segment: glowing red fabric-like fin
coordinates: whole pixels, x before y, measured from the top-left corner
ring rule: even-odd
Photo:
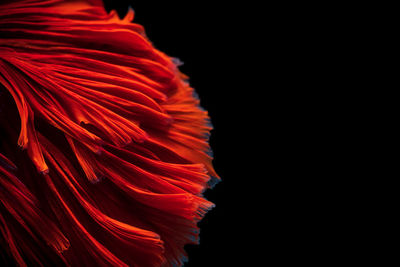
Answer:
[[[207,112],[199,108],[199,101],[173,59],[155,49],[145,34],[142,26],[132,23],[134,13],[131,9],[123,20],[119,19],[115,11],[106,14],[101,1],[19,0],[0,4],[0,242],[3,260],[23,266],[35,265],[100,266],[180,266],[186,256],[183,245],[198,242],[198,222],[214,205],[203,197],[202,193],[220,179],[213,168],[208,138],[211,127]]]

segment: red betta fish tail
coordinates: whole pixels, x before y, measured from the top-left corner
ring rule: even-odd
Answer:
[[[156,50],[147,38],[142,27],[132,22],[134,15],[131,9],[122,21],[114,11],[107,13],[100,1],[20,0],[0,4],[0,232],[1,260],[12,265],[77,266],[181,266],[186,256],[183,245],[198,242],[198,222],[213,205],[203,197],[202,193],[219,179],[212,166],[208,137],[211,127],[207,112],[199,107],[199,100],[177,67],[175,60]]]

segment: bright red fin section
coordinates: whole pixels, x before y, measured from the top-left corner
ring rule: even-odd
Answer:
[[[107,14],[101,1],[19,0],[0,4],[0,239],[2,260],[21,266],[39,265],[52,266],[181,266],[186,256],[184,245],[198,242],[198,222],[214,204],[205,199],[202,193],[220,179],[213,168],[208,138],[211,127],[207,112],[199,107],[199,100],[172,58],[155,49],[145,34],[142,26],[132,23],[134,16],[133,9],[121,20],[114,10]]]

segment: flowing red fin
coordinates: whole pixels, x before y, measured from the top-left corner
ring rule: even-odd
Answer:
[[[19,0],[0,3],[0,104],[4,103],[7,111],[0,113],[0,126],[4,133],[0,142],[0,204],[0,222],[1,238],[7,241],[0,243],[13,262],[23,266],[29,262],[44,266],[59,265],[136,266],[181,266],[185,256],[184,245],[198,242],[199,229],[197,223],[214,204],[203,197],[203,192],[220,179],[213,168],[208,138],[212,128],[207,112],[200,107],[200,101],[178,68],[179,62],[154,48],[141,26],[132,22],[135,14],[131,8],[125,18],[120,19],[115,11],[106,12],[100,0]]]

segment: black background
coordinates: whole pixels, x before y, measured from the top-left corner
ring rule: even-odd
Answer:
[[[155,47],[170,56],[179,58],[185,64],[179,68],[184,73],[190,77],[190,83],[195,89],[201,100],[201,106],[209,112],[214,129],[211,134],[210,143],[214,153],[214,166],[222,181],[211,190],[206,191],[205,197],[216,204],[215,208],[207,213],[206,217],[199,223],[200,229],[200,245],[191,245],[185,246],[189,256],[189,261],[184,267],[205,266],[247,266],[242,261],[246,259],[256,257],[247,253],[252,244],[243,240],[248,240],[249,232],[246,214],[249,207],[245,199],[247,194],[244,190],[244,185],[249,177],[244,172],[244,163],[243,158],[250,156],[241,154],[242,147],[247,145],[243,143],[246,124],[243,109],[249,107],[242,96],[245,90],[240,72],[243,68],[242,62],[245,55],[241,49],[242,39],[246,37],[246,31],[241,20],[241,13],[234,4],[217,4],[211,1],[186,1],[186,4],[175,1],[109,1],[104,1],[107,10],[116,9],[121,17],[126,14],[129,5],[135,10],[134,22],[143,25],[147,35]]]

